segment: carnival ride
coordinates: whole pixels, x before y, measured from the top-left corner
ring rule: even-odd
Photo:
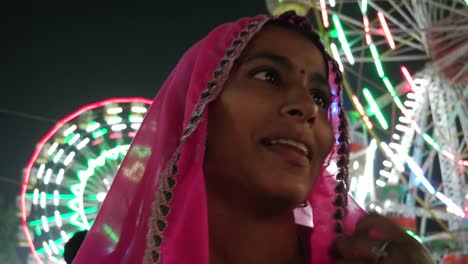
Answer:
[[[20,197],[22,227],[32,255],[36,263],[64,263],[62,257],[65,244],[75,232],[89,229],[111,185],[116,172],[129,147],[130,143],[139,127],[148,108],[152,101],[141,98],[114,98],[87,105],[74,112],[57,123],[38,144],[25,170],[23,184]]]
[[[350,110],[348,115],[351,126],[352,152],[350,162],[350,191],[359,203],[367,209],[391,216],[432,251],[435,258],[440,260],[447,256],[468,256],[468,172],[468,51],[468,1],[431,0],[385,1],[361,0],[357,1],[341,0],[266,0],[268,11],[274,15],[291,9],[302,15],[307,15],[315,25],[325,44],[344,72],[345,103]]]

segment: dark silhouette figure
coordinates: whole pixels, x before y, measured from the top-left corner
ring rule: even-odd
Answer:
[[[88,230],[83,230],[85,231],[80,231],[75,233],[71,239],[65,244],[64,250],[64,254],[63,256],[67,264],[71,264],[73,261],[78,251],[88,232]]]

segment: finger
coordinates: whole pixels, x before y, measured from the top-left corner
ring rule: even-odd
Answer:
[[[338,255],[342,257],[346,260],[356,260],[364,261],[362,260],[374,261],[374,262],[378,260],[379,256],[376,255],[376,250],[382,247],[382,246],[386,241],[365,238],[358,236],[344,236],[337,239],[335,246],[335,250]],[[386,249],[386,251],[390,253],[389,251],[390,243]]]

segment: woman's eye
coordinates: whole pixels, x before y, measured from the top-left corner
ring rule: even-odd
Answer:
[[[279,75],[275,70],[271,70],[263,70],[256,72],[253,76],[253,78],[266,81],[271,83],[275,83],[279,81]]]
[[[330,102],[329,98],[325,95],[324,96],[323,92],[312,91],[311,95],[316,104],[325,109],[327,109],[329,106],[329,102]]]

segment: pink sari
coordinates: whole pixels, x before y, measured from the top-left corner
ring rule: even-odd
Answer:
[[[208,264],[209,260],[207,208],[203,167],[209,103],[219,95],[235,61],[255,34],[259,32],[264,25],[275,18],[262,15],[251,18],[245,18],[218,27],[187,51],[160,90],[129,150],[94,223],[73,263],[157,263],[166,264],[181,263]],[[324,164],[323,171],[313,188],[308,201],[313,209],[313,221],[314,227],[310,237],[310,263],[319,264],[332,263],[329,252],[335,238],[333,217],[336,180],[326,169]],[[348,199],[347,214],[343,221],[346,232],[352,232],[356,222],[365,212],[356,205],[352,199]],[[335,101],[329,116],[336,135],[338,135],[338,114],[340,110],[339,89],[335,83],[335,75],[330,73],[329,80]],[[310,222],[310,215],[295,210],[296,222]],[[327,162],[337,159],[336,146],[329,155]]]

